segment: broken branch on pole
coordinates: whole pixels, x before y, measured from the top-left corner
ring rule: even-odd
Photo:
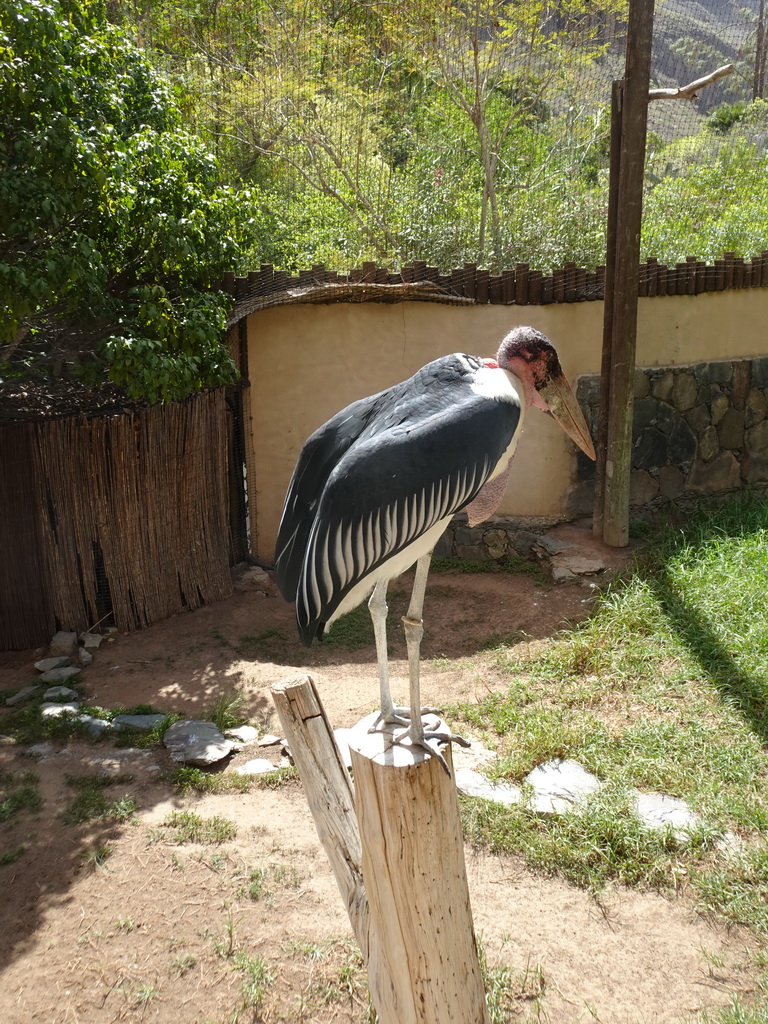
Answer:
[[[648,100],[677,99],[685,99],[694,100],[698,98],[701,89],[733,73],[734,69],[732,63],[719,68],[713,72],[684,86],[673,88],[649,90]]]

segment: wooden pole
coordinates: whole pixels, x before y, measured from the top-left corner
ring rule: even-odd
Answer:
[[[488,1024],[488,1016],[471,912],[455,783],[435,758],[400,746],[390,747],[387,733],[369,732],[370,720],[364,720],[352,733],[350,749],[355,780],[355,799],[363,852],[362,866],[370,907],[371,929],[381,947],[386,949],[398,978],[407,978],[407,984],[392,988],[386,1010],[377,1008],[381,1024]],[[393,979],[381,977],[383,972],[372,956],[368,971],[378,990],[386,992]],[[452,766],[450,745],[443,747],[447,763]]]
[[[370,995],[380,1024],[489,1024],[471,914],[455,785],[436,759],[392,744],[388,731],[370,732],[377,715],[362,720],[350,734],[350,750],[355,777],[354,807],[351,784],[315,686],[309,675],[286,679],[272,687],[272,694],[323,846],[328,856],[368,969]],[[445,749],[446,760],[451,763],[450,748]]]
[[[633,395],[636,341],[641,217],[654,4],[654,0],[630,0],[627,36],[626,66],[621,109],[621,136],[611,331],[612,335],[605,473],[603,539],[610,545],[617,547],[627,546],[629,539],[629,489],[631,466]]]
[[[607,217],[607,238],[604,289],[604,304],[601,381],[596,442],[595,484],[593,518],[593,535],[599,539],[603,538],[606,453],[608,433],[609,391],[613,340],[613,301],[615,282],[616,238],[618,211],[618,191],[621,138],[621,116],[623,81],[614,81],[612,85],[609,172],[609,191]]]
[[[270,689],[294,761],[299,772],[318,835],[330,862],[356,938],[364,959],[369,958],[369,910],[362,877],[360,837],[354,808],[352,787],[348,772],[342,761],[331,729],[312,679],[307,674],[281,680]]]

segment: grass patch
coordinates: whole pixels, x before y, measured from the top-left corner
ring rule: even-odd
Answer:
[[[117,800],[110,800],[103,791],[108,787],[131,781],[132,777],[128,775],[113,776],[99,775],[85,775],[79,776],[67,775],[66,780],[68,785],[78,790],[77,795],[60,814],[65,823],[73,826],[93,819],[108,820],[121,823],[131,820],[137,809],[136,800],[127,794]]]
[[[298,780],[298,772],[294,766],[280,767],[260,775],[240,775],[234,772],[211,772],[192,766],[183,765],[174,769],[170,776],[170,780],[183,795],[191,792],[200,793],[244,793],[253,788],[263,788],[276,789],[286,785],[295,784]]]
[[[702,910],[768,932],[768,695],[768,602],[764,599],[768,568],[768,502],[752,496],[700,510],[681,527],[665,526],[646,541],[642,563],[600,595],[589,619],[537,649],[495,647],[489,656],[509,682],[508,692],[491,694],[479,704],[457,706],[451,713],[476,728],[501,755],[493,774],[519,782],[538,764],[556,757],[576,759],[608,785],[582,814],[544,820],[522,810],[465,801],[463,814],[468,837],[483,846],[520,854],[535,869],[562,876],[597,893],[609,881],[672,892],[684,886]],[[633,788],[658,791],[686,799],[703,824],[688,843],[644,829],[628,810],[626,794]],[[745,846],[741,856],[719,854],[712,844],[728,829],[738,834]]]
[[[176,811],[167,816],[154,834],[153,838],[168,840],[179,845],[187,843],[204,844],[220,844],[236,838],[237,828],[235,824],[222,816],[215,816],[207,818],[190,811]]]
[[[538,561],[531,561],[513,552],[500,559],[488,559],[478,560],[464,559],[453,556],[433,556],[430,567],[431,573],[455,575],[466,574],[504,573],[529,575],[536,584],[544,584],[547,580],[547,576]]]
[[[38,790],[39,778],[33,771],[17,772],[0,770],[0,822],[5,822],[15,815],[23,811],[35,813],[42,808],[42,798]]]
[[[236,693],[221,694],[216,700],[208,712],[208,718],[222,732],[235,727],[244,723],[246,718],[241,714],[244,702],[243,694]]]

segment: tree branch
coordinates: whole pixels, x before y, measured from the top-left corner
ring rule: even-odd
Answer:
[[[734,72],[734,66],[730,64],[721,67],[708,75],[694,81],[685,86],[674,88],[649,90],[648,100],[675,99],[687,99],[692,100],[697,99],[701,89]]]

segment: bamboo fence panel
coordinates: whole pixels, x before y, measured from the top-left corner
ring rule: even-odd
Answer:
[[[56,628],[83,631],[109,614],[120,631],[138,629],[178,612],[226,597],[232,592],[229,564],[229,505],[226,406],[223,389],[196,396],[183,403],[158,406],[102,417],[73,417],[4,426],[0,434],[3,454],[13,443],[28,456],[14,461],[17,486],[29,497],[25,509],[32,535],[20,544],[18,503],[0,502],[4,593],[10,595],[0,611],[0,647],[17,648],[45,642]],[[20,592],[39,605],[26,628],[21,627],[13,607]],[[26,479],[19,467],[29,466]]]

